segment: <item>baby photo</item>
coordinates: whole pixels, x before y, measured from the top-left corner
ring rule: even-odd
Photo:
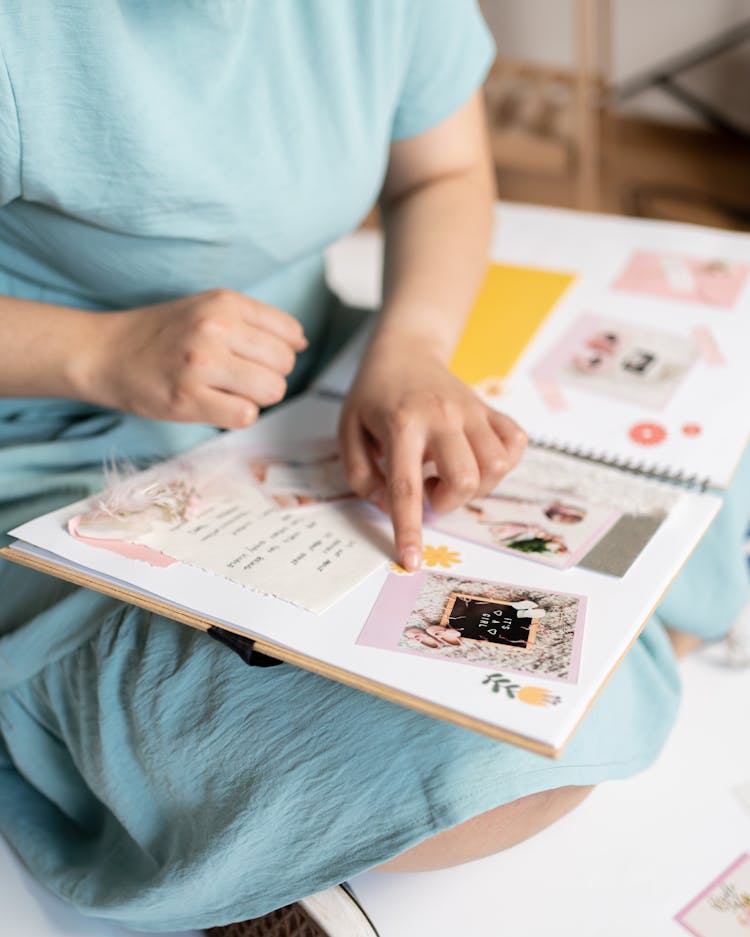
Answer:
[[[586,601],[580,596],[422,571],[412,575],[391,574],[385,583],[357,643],[394,651],[522,674],[542,675],[569,683],[577,680]]]
[[[658,530],[669,512],[680,499],[680,493],[673,488],[601,465],[530,445],[516,468],[485,498],[476,498],[450,514],[428,514],[425,522],[434,529],[561,569],[578,566],[600,573],[620,577],[625,575]]]
[[[682,255],[650,251],[639,251],[634,253],[614,285],[614,289],[665,298],[681,300],[728,308],[733,307],[746,282],[749,266],[720,259],[700,259]]]
[[[332,502],[354,497],[348,484],[336,440],[305,441],[304,453],[279,452],[251,457],[248,465],[253,476],[263,492],[276,506],[285,509]]]
[[[581,496],[561,497],[556,492],[522,484],[511,478],[503,482],[490,494],[482,498],[476,498],[449,514],[428,516],[425,521],[429,526],[456,536],[562,569],[575,565],[612,528],[622,513],[610,505],[590,504]]]
[[[538,382],[549,384],[557,383],[590,393],[603,395],[651,409],[662,409],[681,384],[698,357],[698,349],[690,338],[594,315],[580,317],[560,342],[534,368],[533,375]]]

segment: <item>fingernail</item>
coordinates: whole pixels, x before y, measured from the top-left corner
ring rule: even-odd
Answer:
[[[421,553],[416,547],[408,547],[403,551],[402,558],[402,564],[403,568],[410,572],[416,571],[421,566]]]

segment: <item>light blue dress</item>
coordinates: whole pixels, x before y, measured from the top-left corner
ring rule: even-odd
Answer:
[[[0,564],[0,830],[35,875],[82,911],[138,929],[200,927],[252,917],[353,875],[468,817],[535,791],[626,776],[649,765],[665,741],[678,704],[679,683],[668,641],[656,617],[633,648],[561,759],[555,762],[439,722],[290,667],[249,668],[230,650],[189,628],[9,564]],[[0,9],[0,293],[93,309],[128,308],[225,285],[291,311],[303,322],[313,348],[294,379],[302,384],[326,329],[332,303],[324,285],[321,249],[363,217],[382,183],[390,141],[423,132],[454,111],[480,83],[492,57],[492,45],[476,9],[468,0],[151,0],[5,0]],[[4,528],[100,487],[102,459],[116,453],[147,460],[188,448],[215,432],[210,427],[157,423],[64,400],[0,400],[0,528]],[[750,508],[750,461],[746,460],[723,514],[662,607],[673,624],[713,638],[725,628],[747,595],[739,544]]]

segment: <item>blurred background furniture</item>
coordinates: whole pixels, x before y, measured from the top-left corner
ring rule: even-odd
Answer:
[[[600,156],[601,112],[604,105],[609,72],[610,0],[575,0],[571,12],[575,20],[573,57],[569,67],[515,59],[504,54],[502,35],[497,36],[500,52],[486,84],[487,103],[492,134],[492,151],[501,180],[507,172],[538,174],[560,178],[569,183],[569,197],[576,207],[597,210],[601,205],[601,160]]]
[[[512,200],[687,221],[750,230],[750,9],[744,0],[640,0],[565,0],[555,5],[539,0],[483,0],[482,8],[498,42],[498,57],[486,87],[500,197]]]

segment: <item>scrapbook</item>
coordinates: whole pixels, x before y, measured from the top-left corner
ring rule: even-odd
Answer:
[[[396,702],[553,757],[562,750],[720,508],[720,496],[706,489],[727,485],[748,436],[748,417],[719,401],[747,399],[750,378],[741,357],[747,341],[746,237],[701,229],[586,216],[539,209],[503,209],[488,276],[455,355],[452,368],[492,405],[508,411],[527,427],[533,442],[518,467],[493,492],[448,515],[425,514],[423,565],[410,575],[393,562],[390,520],[349,492],[335,443],[338,412],[366,337],[358,335],[307,394],[273,410],[247,430],[227,433],[173,460],[112,480],[105,493],[21,525],[4,556],[199,627],[249,638],[256,653],[292,663]]]

